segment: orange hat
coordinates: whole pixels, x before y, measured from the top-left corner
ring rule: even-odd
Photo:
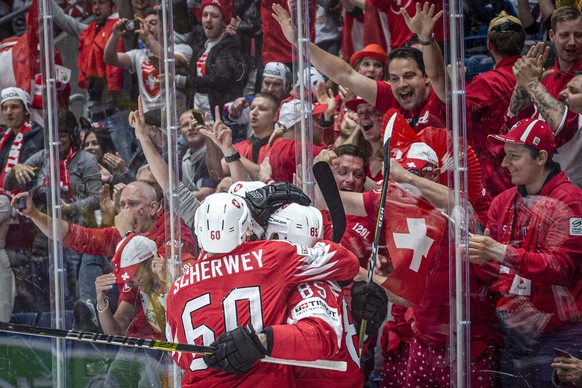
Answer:
[[[378,59],[383,62],[387,62],[387,55],[385,50],[378,44],[370,44],[365,47],[361,50],[353,54],[350,59],[350,64],[353,68],[355,64],[360,58],[370,57]]]

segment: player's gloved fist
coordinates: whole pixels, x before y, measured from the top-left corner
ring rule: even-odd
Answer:
[[[217,347],[216,353],[212,355],[204,355],[203,359],[208,366],[213,368],[217,368],[236,375],[241,375],[250,370],[254,362],[265,357],[268,353],[261,343],[253,327],[249,324],[248,326],[242,326],[221,335],[211,346]]]
[[[377,335],[380,327],[387,315],[387,296],[383,288],[373,283],[369,283],[362,281],[358,281],[353,286],[351,292],[352,298],[351,307],[352,315],[358,326],[364,318],[367,321],[366,334],[371,335]]]
[[[245,199],[251,210],[254,219],[261,225],[266,225],[271,214],[283,205],[291,203],[297,203],[305,206],[310,205],[311,201],[303,191],[297,187],[287,182],[277,182],[252,191],[247,192]]]

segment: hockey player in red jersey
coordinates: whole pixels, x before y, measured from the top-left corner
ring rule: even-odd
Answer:
[[[224,193],[208,196],[196,212],[195,232],[204,251],[196,264],[190,268],[171,287],[167,303],[167,334],[173,341],[218,347],[215,354],[203,357],[182,353],[174,353],[174,358],[184,371],[182,386],[189,387],[204,382],[204,386],[296,386],[291,366],[255,362],[266,356],[309,361],[332,358],[338,351],[338,335],[329,324],[318,318],[305,318],[294,324],[286,324],[287,305],[290,291],[302,283],[327,280],[351,280],[358,272],[358,262],[354,255],[340,246],[331,242],[321,242],[310,248],[277,241],[247,241],[251,217],[247,204],[239,197]]]
[[[339,331],[338,335],[341,339],[339,351],[331,360],[347,362],[347,368],[346,372],[322,370],[295,366],[294,371],[297,384],[303,388],[328,386],[349,388],[363,386],[363,374],[360,368],[360,355],[358,347],[358,333],[341,288],[336,282],[328,281],[316,281],[310,284],[306,283],[298,285],[291,294],[287,307],[288,314],[287,322],[294,323],[309,317],[315,317],[323,320]],[[293,203],[288,205],[284,205],[272,214],[268,221],[265,233],[265,240],[283,240],[309,247],[314,246],[323,236],[323,222],[321,212],[316,208]]]

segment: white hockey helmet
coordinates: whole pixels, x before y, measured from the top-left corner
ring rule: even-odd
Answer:
[[[246,193],[266,186],[265,182],[257,181],[239,181],[232,184],[228,189],[228,193],[239,196],[243,198],[246,198]],[[252,223],[251,228],[254,235],[256,239],[260,239],[264,236],[264,231],[262,227],[255,221],[251,214]]]
[[[292,243],[312,247],[317,241],[323,237],[323,222],[321,213],[317,208],[310,206],[305,206],[293,203],[281,207],[270,216],[268,222],[265,235],[265,239],[272,239],[285,240]]]
[[[247,232],[251,224],[251,214],[245,201],[239,197],[228,193],[217,193],[208,196],[200,205],[195,214],[194,225],[194,229],[199,243],[204,250],[211,253],[228,253],[246,241]]]
[[[246,193],[260,188],[266,186],[266,184],[260,181],[239,181],[234,183],[229,187],[228,192],[229,194],[233,194],[245,198]]]

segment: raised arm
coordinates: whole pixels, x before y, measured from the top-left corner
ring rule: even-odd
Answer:
[[[311,62],[314,67],[337,84],[348,88],[372,105],[376,106],[377,90],[376,81],[358,73],[347,63],[340,58],[326,52],[318,47],[314,44],[310,42],[311,58]],[[280,26],[285,36],[290,43],[295,45],[297,41],[295,27],[291,25],[291,20],[287,11],[278,4],[273,4],[273,16]]]
[[[435,15],[435,4],[430,5],[426,1],[421,9],[421,5],[418,1],[416,4],[416,13],[412,19],[403,6],[400,10],[410,30],[418,36],[421,46],[427,75],[430,79],[431,85],[436,94],[442,102],[446,102],[446,73],[443,55],[439,47],[434,38],[434,28],[437,22],[443,14],[442,10]]]
[[[82,23],[70,16],[66,14],[60,6],[53,0],[51,2],[52,6],[52,10],[55,24],[64,31],[68,34],[77,38],[83,32],[86,27],[87,29],[87,24]]]
[[[120,38],[124,35],[124,31],[122,31],[122,26],[128,20],[124,19],[119,19],[113,27],[112,32],[106,45],[104,51],[103,59],[106,64],[128,70],[132,68],[132,63],[130,57],[126,53],[118,52],[118,42]]]
[[[390,159],[390,179],[398,183],[408,184],[414,186],[420,190],[422,197],[438,208],[450,210],[454,205],[454,196],[451,190],[447,187],[439,183],[416,175],[408,171],[404,168],[394,159]]]
[[[208,138],[221,150],[223,155],[229,157],[237,154],[238,152],[234,147],[232,143],[232,131],[220,118],[220,107],[215,105],[215,114],[216,120],[213,126],[209,129],[208,127],[200,128],[200,132]],[[228,162],[228,166],[233,183],[242,180],[248,180],[249,175],[240,158],[238,159],[230,161],[232,162]],[[207,165],[212,165],[216,165],[216,159],[209,164],[207,158]],[[212,156],[215,158],[219,158],[219,154],[215,152]],[[258,170],[256,175],[258,176]]]
[[[538,82],[542,79],[543,65],[549,54],[549,49],[543,42],[539,42],[531,47],[526,55],[516,61],[513,67],[513,72],[518,82],[515,87],[510,101],[509,112],[512,115],[516,115],[527,108],[532,104],[532,97],[525,87],[524,83],[533,81],[535,78]],[[537,65],[541,62],[541,68]]]
[[[32,220],[36,226],[40,229],[43,234],[50,238],[54,238],[52,226],[53,219],[49,216],[39,211],[35,206],[28,192],[24,192],[16,195],[12,200],[11,204],[13,207],[20,197],[26,198],[26,206],[23,210],[18,210],[19,214]],[[62,238],[69,232],[69,224],[65,221],[61,221],[60,225],[62,232]]]
[[[539,47],[536,51],[538,57],[532,58],[526,58],[518,59],[514,65],[513,72],[520,87],[528,94],[528,98],[532,101],[544,119],[555,133],[558,130],[566,113],[566,105],[557,99],[542,85],[541,80],[543,76],[543,65],[549,52],[549,47],[544,47],[543,43],[538,43]]]

